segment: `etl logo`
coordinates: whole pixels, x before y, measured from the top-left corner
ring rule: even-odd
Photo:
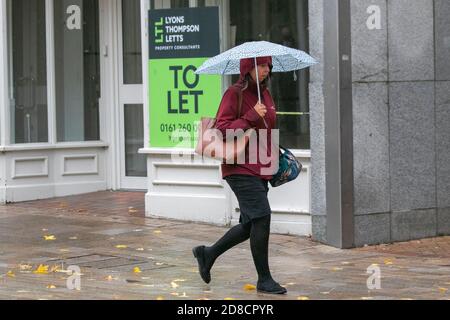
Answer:
[[[164,42],[164,21],[162,16],[159,22],[155,22],[155,28],[154,26],[155,32],[155,42],[156,44],[160,44]]]

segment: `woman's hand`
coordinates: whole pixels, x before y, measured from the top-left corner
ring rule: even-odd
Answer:
[[[267,108],[264,104],[258,103],[257,103],[254,108],[257,113],[263,118],[264,118],[267,112]]]

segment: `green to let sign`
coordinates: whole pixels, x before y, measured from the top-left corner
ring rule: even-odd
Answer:
[[[195,146],[198,123],[201,117],[212,117],[216,114],[221,98],[221,76],[200,76],[194,73],[207,58],[191,58],[189,59],[168,59],[150,60],[149,64],[150,90],[150,138],[152,147],[184,147],[191,148]]]
[[[185,148],[195,148],[199,122],[202,117],[213,117],[216,113],[220,103],[222,90],[221,76],[201,75],[194,74],[204,61],[220,52],[218,7],[206,7],[202,8],[188,8],[149,10],[149,62],[148,66],[149,86],[149,121],[150,143],[151,147],[166,148],[180,147]]]

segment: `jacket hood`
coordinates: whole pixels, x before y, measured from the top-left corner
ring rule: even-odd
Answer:
[[[241,79],[245,78],[246,75],[252,71],[255,66],[254,58],[246,58],[240,60],[240,73]],[[268,64],[269,64],[271,71],[273,67],[272,62],[272,58],[271,56],[267,56],[265,57],[259,57],[255,60],[257,60],[257,65]]]

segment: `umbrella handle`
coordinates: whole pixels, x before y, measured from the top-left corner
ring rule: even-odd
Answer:
[[[258,101],[260,105],[261,103],[261,94],[260,90],[259,75],[257,62],[257,58],[255,56],[254,60],[255,62],[256,78],[257,85],[258,97]]]
[[[257,81],[255,82],[257,82],[258,100],[259,104],[261,104],[261,94],[260,90],[259,75],[257,63],[257,61],[256,57],[254,58],[255,64],[256,75]],[[268,125],[265,119],[263,118],[266,128],[268,128]]]

